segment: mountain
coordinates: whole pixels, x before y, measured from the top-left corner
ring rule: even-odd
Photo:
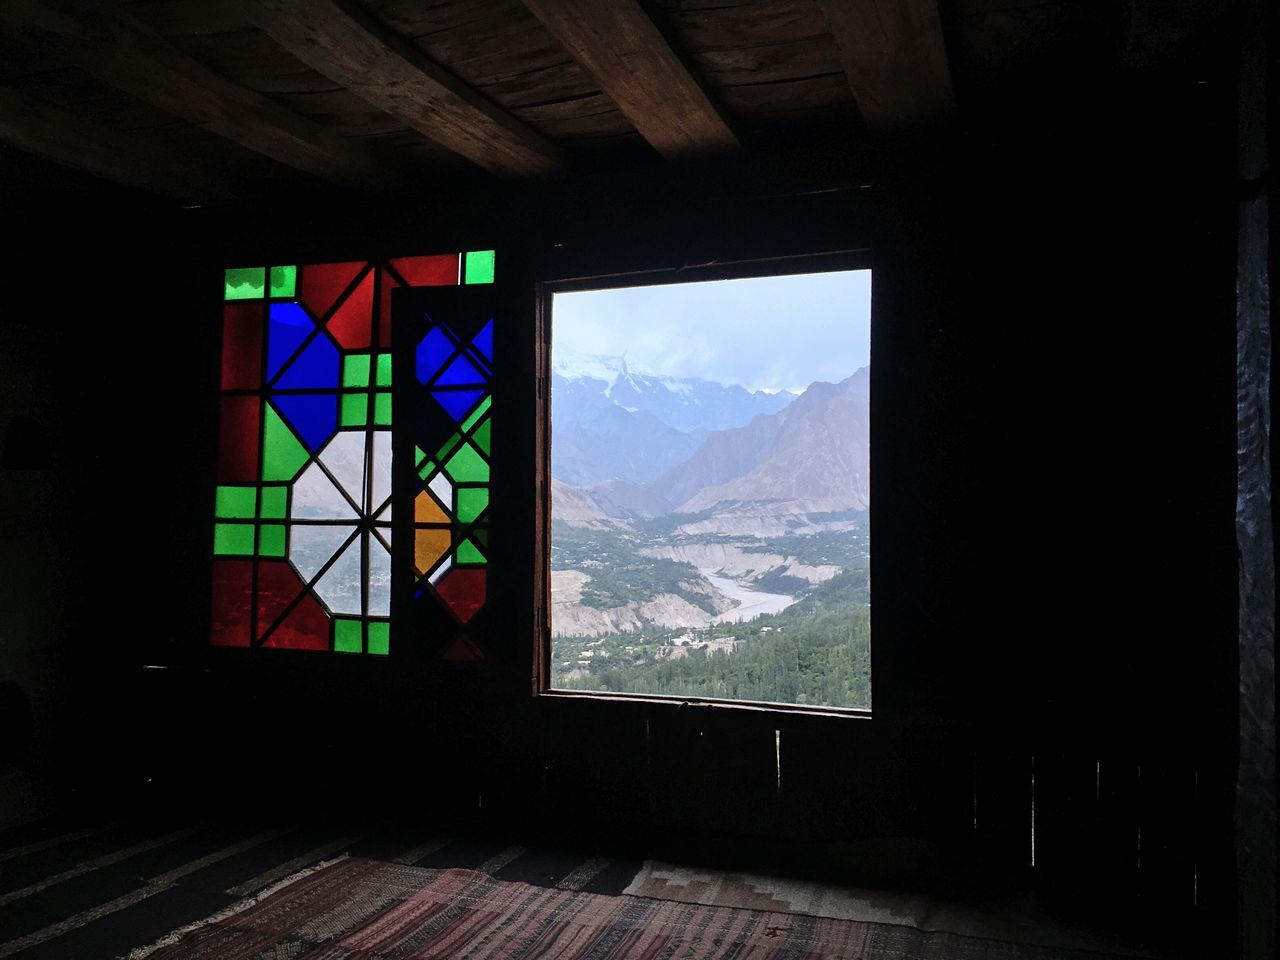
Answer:
[[[603,529],[609,527],[619,527],[624,525],[605,515],[585,493],[552,477],[551,490],[552,510],[555,521],[566,523],[570,526],[597,529]]]
[[[552,435],[553,453],[552,473],[555,477],[576,487],[588,487],[615,479],[641,484],[652,481],[693,454],[700,445],[701,437],[674,429],[649,413],[628,411],[614,404],[606,403],[582,419],[557,425],[553,417]]]
[[[691,513],[755,501],[793,502],[815,511],[863,510],[869,503],[869,368],[864,368],[837,384],[815,383],[785,409],[775,414],[758,416],[745,426],[710,434],[696,453],[661,477],[654,486],[682,512]]]
[[[636,369],[623,357],[575,355],[558,351],[552,377],[553,475],[572,486],[587,487],[615,480],[641,485],[651,482],[692,455],[710,433],[748,424],[756,415],[781,411],[793,400],[788,393],[751,392],[738,385],[726,386],[709,380],[661,376]]]
[[[610,517],[627,519],[661,516],[673,512],[673,505],[655,484],[641,485],[619,480],[614,480],[591,487],[586,494],[597,508]]]

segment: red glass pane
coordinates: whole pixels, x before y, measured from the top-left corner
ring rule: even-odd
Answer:
[[[460,634],[441,655],[442,659],[460,662],[476,662],[484,659],[484,655],[466,634]]]
[[[457,618],[464,623],[468,622],[485,603],[486,591],[486,574],[484,570],[455,568],[443,577],[436,586],[437,593]]]
[[[308,593],[263,643],[263,647],[327,651],[329,647],[329,616],[314,596]]]
[[[269,647],[328,650],[329,617],[311,594],[307,593],[285,619],[272,630],[276,621],[306,587],[290,563],[282,561],[264,561],[259,564],[258,579],[258,632],[260,637],[266,635],[263,645]]]
[[[222,368],[221,385],[223,389],[254,389],[260,385],[261,355],[262,308],[260,304],[228,304],[224,309]]]
[[[371,345],[371,330],[374,284],[374,271],[369,271],[356,288],[338,308],[328,323],[328,328],[340,345],[347,349],[357,349],[366,348]]]
[[[301,267],[298,288],[299,299],[314,316],[321,319],[326,315],[339,297],[366,264],[362,261],[325,264],[308,264]]]
[[[250,616],[252,595],[252,561],[235,561],[215,560],[213,564],[213,579],[210,643],[217,646],[250,647]]]
[[[438,286],[458,284],[459,264],[459,254],[448,254],[394,259],[389,262],[409,286]]]
[[[381,290],[379,308],[379,322],[378,331],[379,347],[389,349],[391,345],[391,291],[400,285],[388,270],[380,270],[381,276]]]
[[[221,402],[218,478],[223,483],[254,482],[258,479],[258,458],[260,419],[260,401],[258,397],[224,396]]]

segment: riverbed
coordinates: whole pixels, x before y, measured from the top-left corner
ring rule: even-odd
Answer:
[[[700,569],[701,574],[722,594],[739,601],[739,606],[714,617],[710,623],[736,623],[749,621],[763,615],[779,613],[797,601],[794,596],[750,590],[729,578],[720,576],[708,569]]]

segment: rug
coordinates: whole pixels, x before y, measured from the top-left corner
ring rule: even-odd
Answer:
[[[572,960],[952,960],[1096,960],[1103,955],[1039,948],[886,925],[780,912],[596,894],[499,880],[477,870],[420,868],[352,856],[314,868],[185,931],[181,931],[131,955],[136,960],[413,960],[420,958],[468,958],[472,960],[532,960],[546,957]]]
[[[715,906],[741,907],[872,923],[908,926],[923,932],[948,932],[971,938],[1017,942],[1061,949],[1139,957],[1158,957],[1159,951],[1136,940],[1048,916],[1034,904],[1015,899],[963,905],[922,894],[840,886],[816,881],[727,871],[648,860],[622,892],[627,895]]]

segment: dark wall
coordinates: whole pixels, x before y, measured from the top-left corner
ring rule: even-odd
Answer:
[[[781,187],[763,167],[645,171],[410,210],[331,204],[250,214],[139,209],[130,201],[25,203],[30,242],[5,273],[24,292],[15,322],[53,332],[50,484],[30,490],[35,535],[4,526],[6,565],[25,568],[26,535],[49,547],[40,586],[15,598],[3,671],[28,684],[51,730],[34,759],[71,788],[132,797],[155,789],[192,800],[253,794],[265,780],[367,802],[375,778],[378,803],[418,814],[441,810],[685,851],[694,843],[797,869],[835,863],[846,876],[873,877],[889,865],[872,841],[897,837],[893,859],[982,866],[988,875],[1173,909],[1189,909],[1196,870],[1207,902],[1225,897],[1223,801],[1229,794],[1235,637],[1232,136],[1219,88],[1184,79],[1107,98],[1060,99],[1053,112],[976,121],[952,140],[844,170],[794,154],[801,177]],[[835,718],[706,707],[530,697],[536,429],[532,363],[536,279],[862,248],[875,266],[873,352],[875,500],[873,718]],[[499,248],[512,378],[497,401],[508,430],[495,492],[508,553],[496,569],[489,662],[469,669],[260,654],[211,656],[205,651],[220,267],[227,262],[303,261],[490,246]],[[7,650],[35,650],[51,665],[41,681]],[[1034,790],[1039,861],[1029,872]],[[6,417],[25,400],[6,392]]]

